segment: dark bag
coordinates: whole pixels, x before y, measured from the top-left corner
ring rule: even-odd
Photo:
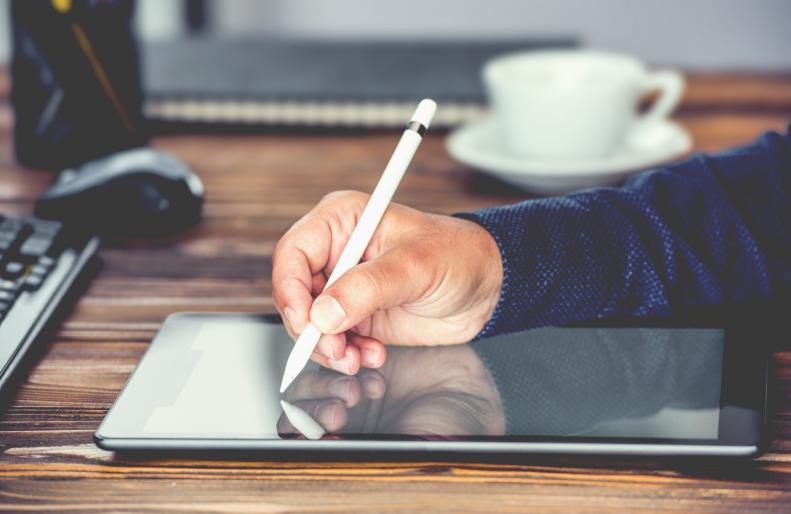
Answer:
[[[134,0],[11,0],[13,30],[12,101],[15,113],[15,147],[18,160],[26,166],[60,170],[120,150],[143,145],[148,141],[142,114],[142,92],[137,50],[131,28]]]

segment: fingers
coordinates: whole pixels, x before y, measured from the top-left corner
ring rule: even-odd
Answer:
[[[278,243],[273,253],[273,264],[272,275],[274,304],[284,319],[284,325],[293,339],[309,324],[309,311],[314,297],[320,293],[326,283],[325,272],[329,272],[346,241],[367,198],[365,194],[353,192],[339,192],[328,195],[310,212],[291,227]],[[319,352],[335,360],[344,358],[343,339],[327,340],[321,345]]]
[[[324,366],[348,375],[353,375],[359,372],[361,368],[379,368],[384,364],[387,352],[384,344],[378,340],[350,332],[342,334],[322,336],[312,357],[314,361]],[[328,345],[344,348],[340,358],[327,358],[325,353]],[[335,342],[335,339],[340,339],[343,343]],[[319,349],[323,346],[324,350]]]
[[[362,388],[359,380],[353,376],[348,376],[336,373],[323,371],[310,371],[302,374],[286,392],[286,400],[291,403],[306,400],[317,400],[333,398],[343,401],[347,407],[353,407],[359,402],[362,394]]]
[[[351,332],[339,334],[322,335],[311,357],[313,361],[323,366],[349,375],[356,374],[360,368],[379,368],[384,364],[387,352],[384,344],[378,340]]]
[[[362,396],[369,400],[377,400],[383,398],[386,392],[386,383],[383,376],[375,370],[362,370],[357,378],[361,386]]]
[[[337,359],[328,357],[319,351],[319,345],[317,345],[315,350],[310,356],[311,360],[329,369],[348,375],[353,375],[360,371],[360,349],[355,345],[351,343],[346,343],[346,334],[338,334],[330,336],[322,336],[319,340],[319,344],[338,344],[336,343],[321,343],[322,339],[327,338],[339,338],[340,341],[344,341],[343,353],[341,357]]]
[[[279,242],[273,255],[273,295],[276,306],[283,316],[285,328],[294,340],[303,331],[309,322],[308,314],[316,290],[323,287],[326,282],[322,269],[326,264],[330,250],[329,232],[322,223],[309,215],[295,225]],[[346,345],[344,337],[332,336],[320,338],[316,351],[329,359],[339,360],[344,358]]]
[[[321,293],[326,283],[326,274],[331,271],[351,232],[368,197],[360,193],[344,192],[329,195],[314,209],[287,232],[278,244],[273,255],[273,295],[276,307],[283,317],[285,326],[292,338],[296,338],[311,320],[324,335],[318,343],[312,358],[322,364],[347,374],[357,373],[361,367],[376,368],[383,364],[386,354],[383,344],[375,339],[359,339],[352,345],[344,334],[376,311],[403,303],[415,294],[414,271],[409,265],[409,255],[395,249],[380,255],[381,241],[370,246],[378,249],[366,257],[371,260],[357,266],[348,272],[325,292]]]
[[[327,282],[327,278],[323,272],[320,272],[313,275],[312,280],[312,285],[311,292],[314,297],[318,296],[323,290]]]
[[[285,400],[291,403],[306,400],[323,400],[333,398],[343,401],[347,407],[355,407],[363,397],[369,399],[378,399],[382,397],[386,390],[385,380],[381,374],[374,370],[362,370],[358,375],[348,376],[325,370],[304,372],[285,393]]]
[[[272,271],[273,295],[276,306],[295,333],[300,333],[308,323],[308,312],[313,299],[311,292],[316,293],[319,286],[323,287],[326,282],[323,272],[330,267],[336,247],[344,245],[349,236],[344,227],[357,218],[360,203],[365,201],[361,193],[342,192],[328,195],[312,210],[293,225],[279,241],[273,253],[273,267]]]
[[[286,393],[286,401],[302,409],[322,426],[327,432],[337,432],[348,426],[353,416],[363,420],[371,405],[370,401],[380,400],[385,396],[386,384],[382,375],[374,370],[362,370],[357,376],[347,376],[324,370],[318,371],[307,371],[298,378]],[[282,435],[294,435],[300,433],[283,413],[277,423],[278,433]]]
[[[286,241],[280,241],[273,255],[273,297],[276,307],[283,317],[287,329],[292,336],[302,332],[309,322],[308,313],[313,300],[311,293],[313,285],[313,277],[310,260],[304,250]]]
[[[361,361],[360,350],[356,345],[348,343],[348,340],[343,355],[340,359],[333,359],[331,358],[327,360],[328,366],[332,369],[348,375],[354,375],[359,371]]]
[[[323,334],[337,334],[351,329],[381,309],[398,306],[421,294],[424,289],[418,266],[411,266],[412,256],[404,250],[394,249],[372,260],[361,263],[348,271],[332,284],[314,301],[310,311],[310,320]]]
[[[311,360],[326,368],[348,375],[354,375],[360,370],[361,364],[361,357],[360,350],[354,343],[347,343],[346,333],[328,336],[322,335],[314,351],[311,355]],[[329,358],[320,351],[320,346],[325,347],[325,345],[338,345],[343,344],[343,352],[340,358]],[[342,342],[321,342],[326,338],[336,339]]]
[[[332,335],[322,335],[319,340],[315,349],[315,352],[326,357],[330,360],[336,361],[343,360],[346,352],[346,337],[342,334],[336,334]]]
[[[367,336],[363,336],[353,332],[349,332],[347,336],[347,340],[358,348],[360,352],[360,366],[366,368],[379,368],[384,364],[387,352],[385,346],[382,342]]]

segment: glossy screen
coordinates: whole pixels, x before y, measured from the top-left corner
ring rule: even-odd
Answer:
[[[154,341],[100,429],[103,437],[137,439],[173,438],[178,439],[391,438],[462,439],[572,437],[612,439],[714,440],[718,438],[724,331],[717,329],[553,328],[541,329],[450,347],[389,347],[385,367],[349,377],[311,365],[282,396],[277,391],[292,343],[281,326],[248,316],[183,316],[167,324]]]

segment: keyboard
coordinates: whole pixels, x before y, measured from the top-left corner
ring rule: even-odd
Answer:
[[[39,337],[78,278],[91,262],[99,246],[98,238],[78,235],[68,230],[61,222],[28,217],[0,216],[0,394],[7,384],[14,370],[19,366],[25,354]]]

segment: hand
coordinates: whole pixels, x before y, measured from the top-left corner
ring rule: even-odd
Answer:
[[[384,365],[378,370],[363,369],[358,375],[351,377],[326,369],[304,371],[286,392],[286,400],[308,413],[330,434],[339,433],[403,434],[442,438],[469,435],[502,435],[505,430],[505,420],[498,392],[486,368],[468,344],[450,347],[394,348]],[[278,422],[278,431],[283,437],[299,433],[283,413]]]
[[[322,365],[347,374],[355,374],[361,367],[378,368],[384,363],[386,355],[384,343],[402,345],[443,345],[467,342],[477,334],[491,316],[498,301],[503,272],[499,251],[491,235],[476,223],[458,218],[424,213],[395,203],[390,204],[360,263],[347,272],[326,290],[322,291],[370,195],[354,192],[337,192],[327,196],[284,235],[275,248],[273,259],[273,281],[274,301],[293,339],[311,322],[323,333],[312,358]]]

